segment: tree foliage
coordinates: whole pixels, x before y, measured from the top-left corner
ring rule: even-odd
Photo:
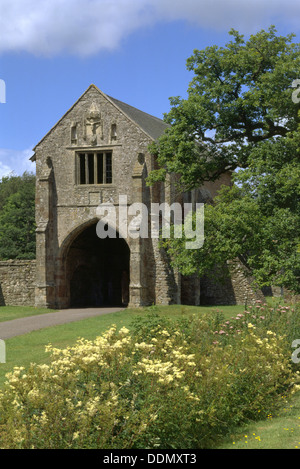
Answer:
[[[174,259],[174,263],[185,275],[196,272],[200,275],[209,274],[215,266],[237,257],[244,263],[260,285],[281,285],[299,292],[300,260],[300,157],[299,153],[300,145],[300,105],[292,100],[292,83],[298,76],[300,68],[300,45],[292,42],[293,34],[286,37],[276,36],[276,29],[272,26],[267,32],[261,31],[247,41],[236,31],[229,32],[235,39],[223,48],[215,46],[194,53],[187,63],[189,68],[195,75],[189,86],[187,99],[171,98],[172,108],[166,118],[171,126],[157,144],[152,146],[152,150],[157,156],[161,168],[150,173],[149,183],[164,179],[166,174],[174,172],[179,174],[181,187],[188,189],[200,186],[206,181],[215,181],[223,172],[232,171],[232,186],[223,187],[214,203],[205,207],[205,240],[203,248],[195,250],[185,250],[183,238],[166,240],[165,245]]]
[[[35,259],[35,175],[26,172],[21,176],[17,176],[13,174],[2,178],[0,185],[0,259],[4,260],[11,259]]]
[[[171,109],[164,119],[171,125],[158,142],[152,145],[152,151],[157,157],[160,169],[152,172],[148,181],[163,180],[167,172],[174,172],[181,175],[181,184],[187,189],[201,185],[204,181],[217,179],[225,170],[233,171],[239,167],[247,167],[250,158],[258,143],[277,137],[286,137],[288,133],[297,130],[299,105],[295,105],[291,98],[293,80],[298,77],[300,66],[300,44],[292,43],[293,35],[285,37],[277,36],[275,26],[266,31],[261,31],[246,41],[243,36],[233,29],[229,34],[234,38],[224,47],[212,46],[200,51],[196,49],[187,62],[187,69],[195,74],[189,86],[187,99],[176,97],[170,99]]]

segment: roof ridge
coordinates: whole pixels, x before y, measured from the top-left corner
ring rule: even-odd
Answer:
[[[116,101],[138,111],[144,113],[142,114],[148,115],[148,116],[157,120],[167,125],[168,125],[164,120],[158,117],[144,111],[138,108],[127,103],[116,98],[114,98],[108,95],[105,95],[109,98],[114,101]]]

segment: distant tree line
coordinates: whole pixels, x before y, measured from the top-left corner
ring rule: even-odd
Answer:
[[[17,259],[34,259],[36,254],[36,250],[35,231],[36,227],[35,220],[35,174],[24,172],[22,176],[15,175],[14,173],[4,177],[0,181],[0,260]]]

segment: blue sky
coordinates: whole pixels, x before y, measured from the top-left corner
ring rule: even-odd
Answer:
[[[0,0],[0,78],[6,83],[6,103],[0,103],[0,178],[12,171],[21,174],[26,170],[35,171],[34,165],[29,160],[33,148],[39,141],[92,83],[99,87],[103,92],[160,118],[170,109],[169,96],[184,96],[192,76],[186,69],[186,61],[193,53],[193,49],[201,49],[214,44],[221,46],[229,41],[228,31],[233,27],[246,37],[274,24],[279,34],[285,35],[292,32],[296,34],[295,41],[300,42],[300,0],[279,1],[274,0],[179,0]]]

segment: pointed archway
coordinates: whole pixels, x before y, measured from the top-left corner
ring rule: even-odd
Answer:
[[[93,224],[79,233],[72,242],[68,250],[66,261],[66,267],[67,277],[69,284],[69,307],[127,306],[129,299],[129,279],[130,251],[126,241],[117,234],[115,238],[109,238],[101,239],[97,236],[96,229],[96,224]]]

